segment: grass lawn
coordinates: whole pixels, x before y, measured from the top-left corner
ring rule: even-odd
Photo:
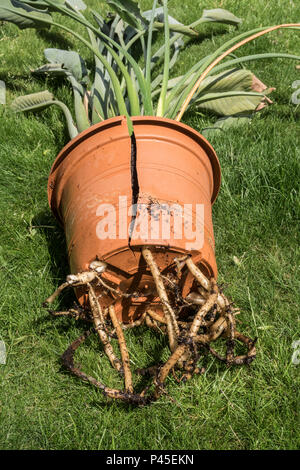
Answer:
[[[226,292],[241,309],[239,330],[252,337],[259,336],[257,360],[249,367],[229,368],[210,358],[204,375],[179,386],[171,377],[168,381],[168,394],[148,407],[136,408],[108,400],[97,390],[73,377],[61,368],[60,355],[83,330],[84,325],[65,318],[53,320],[40,305],[69,272],[63,233],[48,208],[46,186],[51,163],[67,141],[66,127],[60,111],[52,108],[36,115],[14,115],[8,110],[0,109],[0,208],[1,218],[0,241],[0,334],[7,347],[7,364],[0,367],[0,449],[7,449],[276,449],[299,449],[299,366],[292,363],[293,342],[300,339],[299,260],[300,108],[291,103],[292,83],[300,77],[300,70],[295,70],[295,62],[275,59],[252,63],[248,66],[266,85],[277,87],[272,96],[275,104],[255,118],[249,127],[229,131],[212,139],[212,143],[220,159],[222,170],[222,187],[213,211],[219,281],[227,285]],[[47,32],[21,31],[12,25],[0,25],[0,79],[7,83],[9,103],[16,96],[47,88],[72,107],[72,98],[67,85],[59,86],[51,79],[46,84],[31,77],[30,70],[44,63],[43,50],[47,47],[72,48],[78,44],[70,35],[51,30]],[[169,0],[170,12],[187,25],[200,16],[202,8],[227,8],[244,20],[239,30],[246,31],[259,26],[300,21],[300,3],[292,0],[279,0],[275,3],[264,0],[238,3],[232,0],[182,1]],[[201,27],[200,40],[189,43],[175,70],[178,74],[222,42],[237,33],[232,27],[217,25]],[[164,340],[148,330],[139,329],[127,334],[133,366],[140,366],[161,353],[165,357],[168,351]],[[300,54],[300,31],[280,31],[256,40],[239,51],[239,56],[268,50]],[[86,371],[113,385],[120,384],[98,346],[97,338],[92,337],[75,357]],[[200,131],[210,121],[199,114],[188,114],[183,121]],[[60,298],[55,307],[68,308],[76,298],[70,291]],[[103,5],[95,0],[85,0],[88,5]],[[142,1],[142,7],[150,7],[151,0]],[[81,44],[79,50],[92,60]]]

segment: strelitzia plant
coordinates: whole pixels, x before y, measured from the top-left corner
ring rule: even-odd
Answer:
[[[299,56],[282,53],[269,53],[236,57],[232,54],[247,42],[280,28],[299,29],[300,24],[287,24],[259,28],[240,34],[226,42],[209,55],[196,61],[195,65],[182,76],[171,77],[172,69],[183,46],[183,36],[197,36],[195,29],[199,24],[215,22],[237,26],[242,21],[226,10],[204,10],[202,17],[190,25],[183,25],[169,15],[167,0],[163,0],[163,7],[158,7],[158,1],[154,0],[152,11],[143,12],[133,0],[107,0],[107,4],[114,10],[115,15],[107,20],[99,12],[91,11],[95,23],[90,22],[82,12],[87,8],[81,0],[1,0],[0,5],[0,20],[13,22],[21,28],[40,28],[55,27],[71,34],[78,39],[94,54],[95,66],[94,73],[90,74],[84,61],[77,52],[52,49],[44,50],[48,63],[33,71],[38,75],[44,74],[64,76],[72,87],[74,95],[75,124],[69,109],[46,91],[17,98],[12,104],[14,111],[31,111],[58,104],[66,118],[71,139],[92,125],[114,116],[126,115],[128,130],[134,144],[132,116],[145,115],[172,119],[179,122],[187,110],[193,107],[212,112],[224,118],[216,124],[217,128],[246,120],[255,112],[267,104],[270,90],[249,71],[239,67],[246,62],[269,58],[283,58],[300,60]],[[188,255],[175,259],[177,277],[168,278],[161,273],[149,247],[143,245],[141,252],[148,271],[152,276],[164,317],[148,309],[134,323],[120,324],[113,303],[103,312],[95,289],[99,288],[115,298],[131,298],[135,293],[124,292],[108,283],[102,277],[107,268],[106,263],[98,259],[90,263],[88,271],[70,275],[46,301],[47,306],[68,286],[84,288],[89,300],[89,309],[74,308],[67,312],[54,312],[55,316],[70,315],[93,323],[108,358],[115,369],[124,375],[125,391],[111,389],[78,369],[74,364],[74,352],[91,332],[87,332],[71,344],[62,357],[64,365],[76,375],[98,387],[106,396],[137,404],[144,404],[159,397],[164,391],[164,384],[169,373],[177,367],[183,371],[180,381],[189,379],[192,375],[203,372],[198,366],[199,356],[208,352],[228,365],[248,364],[256,357],[255,342],[237,331],[235,317],[239,312],[226,297],[213,278],[208,279]],[[134,393],[128,353],[123,330],[144,324],[168,336],[171,354],[167,362],[143,371],[154,375],[154,393],[146,396],[149,386],[139,394]],[[89,40],[52,17],[53,11],[72,19],[87,28]],[[197,288],[184,298],[180,293],[180,271],[187,270]],[[210,344],[222,336],[226,338],[226,356],[221,356]],[[244,344],[248,350],[245,355],[234,356],[235,339]],[[154,33],[164,31],[164,45],[154,50]],[[114,354],[110,337],[118,337],[122,361]],[[183,308],[188,309],[189,316],[182,319],[179,314]],[[132,161],[133,177],[137,177],[136,160]],[[132,156],[136,158],[136,148],[133,144]]]
[[[197,37],[196,27],[206,23],[220,23],[238,26],[242,21],[230,12],[222,9],[204,10],[201,17],[187,27],[169,15],[167,1],[163,1],[163,7],[158,8],[158,1],[154,0],[152,11],[142,12],[134,0],[106,0],[108,5],[115,13],[108,21],[98,12],[91,10],[95,24],[86,19],[83,13],[87,8],[82,0],[2,0],[0,4],[0,19],[12,22],[21,28],[58,28],[71,34],[78,39],[94,54],[95,64],[93,73],[88,72],[85,62],[77,52],[52,49],[45,49],[45,56],[49,63],[35,70],[34,74],[64,75],[71,84],[74,94],[75,125],[70,111],[65,104],[59,102],[47,91],[17,98],[12,104],[14,111],[31,111],[54,105],[60,106],[66,117],[70,139],[93,124],[114,116],[125,114],[128,118],[129,133],[133,131],[129,116],[143,115],[164,117],[181,120],[185,111],[193,107],[211,112],[222,118],[215,124],[216,128],[227,127],[246,120],[270,102],[267,96],[272,89],[268,88],[250,71],[240,67],[245,62],[270,58],[283,58],[299,60],[299,56],[282,53],[265,53],[232,58],[219,65],[218,57],[222,54],[222,58],[232,55],[233,51],[245,43],[273,29],[260,28],[239,35],[224,44],[208,56],[196,60],[195,65],[182,76],[169,78],[184,43],[182,37]],[[87,28],[89,40],[62,23],[53,19],[53,11],[72,19]],[[164,44],[154,51],[153,38],[156,31],[164,31]],[[142,57],[137,56],[137,44],[142,52]],[[277,27],[293,27],[287,24]]]

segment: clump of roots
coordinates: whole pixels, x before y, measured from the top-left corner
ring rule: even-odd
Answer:
[[[226,297],[214,279],[207,279],[189,255],[176,260],[178,274],[186,266],[194,277],[197,285],[197,292],[193,292],[184,299],[180,295],[176,279],[163,276],[160,272],[150,249],[144,247],[142,254],[153,277],[164,315],[164,317],[149,309],[135,322],[124,324],[118,320],[113,304],[103,310],[94,289],[111,289],[101,277],[105,269],[105,263],[97,262],[90,264],[90,271],[68,276],[65,282],[46,300],[44,305],[50,304],[68,286],[76,287],[83,286],[87,289],[89,300],[89,309],[76,307],[66,312],[50,312],[55,316],[69,316],[92,323],[93,329],[88,330],[71,344],[61,357],[65,367],[78,377],[102,390],[105,396],[138,405],[143,405],[155,400],[165,392],[165,383],[170,372],[178,382],[186,381],[196,374],[201,374],[206,370],[198,365],[202,357],[210,354],[228,366],[235,365],[250,364],[254,359],[256,354],[255,341],[236,331],[236,316],[239,312]],[[139,393],[134,393],[129,355],[123,331],[143,324],[167,336],[171,353],[169,358],[165,363],[135,372],[153,377],[152,387],[153,391],[149,392],[151,385]],[[74,355],[76,350],[92,332],[96,332],[111,364],[124,378],[124,390],[112,389],[80,370],[74,363]],[[226,338],[226,356],[221,355],[210,345],[219,338]],[[247,350],[245,355],[234,355],[236,341],[244,344]],[[116,356],[111,343],[112,338],[118,338],[121,360]],[[113,289],[116,296],[127,295]]]

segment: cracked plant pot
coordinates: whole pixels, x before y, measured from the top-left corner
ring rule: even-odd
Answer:
[[[102,288],[97,293],[101,308],[114,304],[117,316],[121,322],[134,322],[149,308],[162,315],[161,306],[152,276],[141,252],[142,248],[149,246],[155,251],[155,258],[159,269],[170,283],[176,268],[175,258],[190,254],[194,262],[209,279],[217,277],[212,218],[212,205],[216,198],[220,187],[220,165],[214,150],[205,138],[190,127],[170,119],[140,116],[132,118],[134,129],[134,137],[129,137],[126,117],[116,117],[90,127],[68,143],[59,154],[52,167],[48,185],[48,196],[51,209],[64,228],[71,270],[73,274],[88,271],[90,264],[97,259],[107,265],[101,279],[111,288],[104,293]],[[185,266],[181,274],[180,293],[185,299],[193,288],[194,278]],[[77,287],[76,294],[81,305],[88,305],[87,290]],[[125,294],[121,297],[116,294],[120,291]]]

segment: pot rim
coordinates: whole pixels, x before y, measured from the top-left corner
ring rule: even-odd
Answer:
[[[211,204],[213,205],[219,193],[221,182],[221,170],[219,160],[213,147],[205,137],[191,127],[175,120],[153,116],[133,116],[131,118],[134,124],[152,123],[158,126],[162,125],[164,127],[166,125],[184,133],[199,143],[208,156],[212,167],[214,186],[211,200]],[[116,127],[121,123],[127,124],[127,120],[126,116],[117,116],[93,125],[79,134],[65,145],[59,153],[53,163],[50,172],[48,182],[48,202],[50,207],[58,220],[60,219],[52,201],[52,194],[54,189],[53,180],[53,176],[60,164],[67,156],[71,152],[81,143],[93,135],[99,132],[99,129],[105,129],[111,127]]]

